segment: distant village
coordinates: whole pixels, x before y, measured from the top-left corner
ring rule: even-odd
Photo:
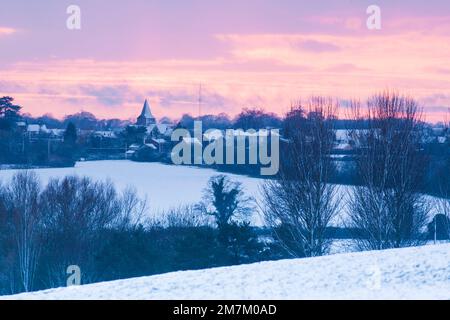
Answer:
[[[85,146],[85,151],[80,153],[80,160],[111,159],[128,159],[140,161],[167,161],[174,143],[171,139],[172,132],[176,128],[185,128],[191,131],[195,118],[185,115],[180,121],[174,122],[167,118],[163,118],[159,122],[153,115],[149,102],[145,100],[143,107],[135,123],[118,122],[100,130],[96,128],[76,128],[77,141]],[[33,141],[43,140],[50,144],[64,141],[66,129],[49,127],[46,123],[37,123],[32,120],[17,121],[17,126],[26,140]],[[345,129],[346,123],[342,122],[335,131],[335,138],[334,157],[341,159],[351,156],[358,148],[357,136],[364,128],[363,124],[354,128],[350,125]],[[450,129],[442,125],[430,125],[426,126],[426,133],[423,137],[423,145],[445,145],[450,143]],[[288,139],[283,138],[283,124],[281,120],[269,121],[269,125],[264,127],[264,123],[255,123],[257,127],[253,129],[279,129],[281,133],[281,143],[288,144]],[[213,134],[204,135],[204,140],[209,141],[218,136],[224,136],[227,128],[223,128],[223,123],[219,123]],[[185,138],[185,143],[198,144],[204,143],[196,138]],[[208,118],[208,123],[204,130],[214,128],[214,119]],[[244,127],[243,131],[249,129]]]
[[[214,162],[210,164],[195,160],[195,150],[200,148],[204,149],[219,137],[224,137],[231,131],[235,140],[244,137],[247,158],[250,154],[249,145],[251,134],[250,129],[258,130],[265,129],[268,134],[276,133],[279,144],[279,155],[280,167],[290,160],[284,158],[294,144],[293,137],[298,136],[298,125],[304,121],[309,121],[320,115],[310,111],[294,108],[282,118],[277,115],[258,108],[245,108],[233,119],[224,113],[213,115],[200,115],[196,117],[186,114],[176,121],[165,117],[158,119],[154,116],[149,100],[145,100],[143,106],[136,106],[136,118],[128,120],[114,119],[97,119],[92,113],[84,112],[66,116],[63,120],[56,119],[49,115],[34,117],[21,112],[21,107],[14,104],[12,97],[2,97],[0,101],[0,169],[18,168],[69,167],[81,161],[114,160],[126,160],[142,162],[156,162],[174,164],[171,156],[175,146],[182,142],[190,147],[192,160],[189,165],[203,166],[221,171],[257,177],[263,177],[260,173],[264,167],[260,163],[244,165]],[[362,138],[368,130],[368,120],[342,119],[334,117],[326,119],[328,131],[335,134],[329,138],[333,146],[330,153],[336,172],[333,176],[333,182],[343,184],[357,184],[356,161],[364,148],[360,144]],[[450,131],[448,122],[436,124],[423,123],[417,146],[429,159],[429,167],[427,171],[427,189],[437,188],[433,182],[441,173],[442,165],[450,155]],[[179,137],[179,141],[172,141],[172,133],[177,129],[185,129],[188,135]],[[200,136],[194,134],[194,121],[201,121],[203,130]],[[431,193],[439,190],[426,190]],[[271,150],[269,144],[266,149]]]

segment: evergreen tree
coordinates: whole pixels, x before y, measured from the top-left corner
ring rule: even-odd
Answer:
[[[0,98],[0,117],[3,118],[17,118],[20,110],[21,106],[13,104],[14,98],[7,96],[5,96]]]
[[[65,131],[64,136],[64,143],[72,146],[76,144],[77,138],[77,130],[75,125],[71,122],[69,122]]]

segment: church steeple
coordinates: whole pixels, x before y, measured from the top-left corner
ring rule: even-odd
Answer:
[[[146,98],[141,114],[141,116],[143,116],[147,118],[153,118],[153,115],[151,113],[150,107],[147,99]]]
[[[144,105],[141,114],[137,119],[137,125],[147,126],[152,124],[156,124],[156,120],[152,114],[151,111],[150,106],[147,99],[146,99],[144,103]]]

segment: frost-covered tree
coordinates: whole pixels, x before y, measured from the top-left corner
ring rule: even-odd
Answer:
[[[357,237],[357,243],[361,249],[370,249],[374,250],[403,247],[416,244],[421,241],[421,235],[426,225],[429,208],[427,201],[420,192],[422,181],[427,165],[427,159],[421,150],[422,125],[420,109],[415,101],[411,99],[392,92],[384,92],[374,96],[368,101],[367,108],[363,111],[358,103],[353,104],[353,108],[356,119],[367,118],[368,129],[358,131],[353,134],[357,139],[359,150],[356,166],[357,175],[362,185],[353,188],[350,194],[349,207],[350,218],[349,226],[360,231]]]
[[[4,194],[4,209],[7,215],[6,219],[7,223],[10,227],[10,238],[14,244],[12,258],[15,262],[17,268],[20,287],[15,287],[14,275],[11,280],[11,289],[13,292],[17,290],[32,291],[42,243],[43,228],[42,221],[42,213],[39,208],[39,198],[41,189],[39,180],[36,174],[32,172],[23,172],[14,175],[10,183],[6,188]]]
[[[289,112],[285,121],[288,137],[290,141],[282,155],[283,159],[279,174],[276,178],[265,182],[262,189],[263,201],[261,205],[266,222],[272,229],[275,236],[284,249],[291,255],[295,257],[324,255],[327,251],[331,241],[325,237],[325,232],[330,223],[339,211],[340,201],[337,195],[337,186],[329,183],[334,173],[335,169],[330,155],[333,147],[334,140],[333,121],[337,111],[337,105],[329,98],[316,97],[311,99],[306,107],[299,105]]]

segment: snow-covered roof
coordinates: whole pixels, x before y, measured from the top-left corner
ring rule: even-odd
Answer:
[[[447,139],[446,137],[441,136],[437,138],[438,142],[439,143],[443,144],[446,143]]]
[[[116,135],[114,131],[96,131],[95,130],[94,135],[99,136],[110,138],[116,138]]]
[[[151,140],[159,144],[167,143],[166,142],[166,140],[161,138],[155,138],[151,139]]]
[[[337,141],[348,141],[357,139],[361,134],[368,133],[368,130],[366,129],[358,129],[354,130],[344,129],[336,129],[338,130],[334,130],[335,136]]]
[[[138,144],[134,143],[136,144],[131,144],[129,147],[129,149],[136,150],[142,145]]]
[[[36,124],[31,124],[27,126],[27,132],[34,132],[38,133],[40,130],[40,126]]]
[[[335,130],[335,134],[336,140],[348,140],[349,138],[349,131],[346,129],[337,129],[339,130]]]
[[[65,131],[64,129],[50,129],[47,131],[53,135],[57,136],[61,136],[64,135]]]
[[[157,148],[154,144],[148,143],[147,143],[142,147],[148,147],[152,149],[157,150]]]
[[[35,133],[44,132],[49,132],[49,131],[46,126],[46,125],[31,124],[27,126],[27,132]]]
[[[170,137],[174,129],[172,128],[174,127],[169,127],[163,134],[164,136],[169,137]]]
[[[335,146],[335,149],[340,150],[351,150],[354,148],[348,143],[340,143]]]
[[[156,124],[152,124],[150,125],[149,125],[145,128],[147,128],[147,133],[151,133],[155,128],[157,128]]]
[[[445,128],[443,127],[435,127],[431,128],[433,132],[434,135],[441,135],[445,132]]]
[[[235,129],[237,130],[233,130],[232,132],[234,136],[243,136],[252,137],[254,136],[265,137],[270,135],[271,134],[275,136],[280,134],[276,132],[273,132],[270,130],[265,129],[257,130],[254,132],[245,131],[241,129]]]
[[[156,125],[158,129],[161,134],[165,134],[167,130],[171,129],[170,128],[170,126],[166,124],[162,124],[160,123]]]

